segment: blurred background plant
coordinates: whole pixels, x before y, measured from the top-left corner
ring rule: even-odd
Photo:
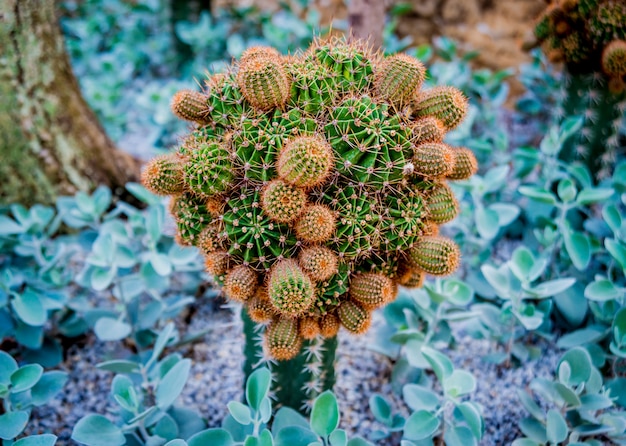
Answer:
[[[365,436],[379,444],[494,444],[492,417],[479,399],[482,371],[460,364],[455,348],[467,337],[491,345],[482,365],[497,368],[500,377],[517,367],[531,369],[550,352],[559,352],[554,376],[525,380],[517,398],[526,412],[503,437],[519,446],[542,444],[624,444],[623,413],[626,406],[626,162],[623,151],[617,150],[605,175],[562,153],[583,135],[588,116],[582,107],[563,113],[564,73],[536,49],[526,65],[493,70],[480,65],[486,57],[444,36],[419,45],[399,30],[410,16],[426,14],[407,2],[389,8],[383,39],[387,52],[405,51],[427,63],[431,83],[456,85],[471,99],[467,121],[447,137],[451,144],[469,146],[478,156],[481,171],[470,180],[457,183],[453,189],[460,202],[460,215],[443,230],[463,247],[463,269],[453,278],[427,280],[423,290],[404,290],[398,299],[379,313],[370,347],[373,360],[390,363],[387,393],[359,395],[370,402],[369,419],[379,423]],[[339,417],[330,395],[323,398],[324,416],[308,420],[285,409],[269,415],[265,390],[224,407],[230,414],[223,423],[208,426],[200,408],[181,408],[179,397],[192,361],[183,357],[182,345],[202,339],[203,332],[189,332],[185,327],[198,308],[219,303],[195,249],[177,247],[163,202],[133,183],[127,186],[127,203],[106,187],[57,199],[54,206],[6,204],[0,208],[0,417],[0,438],[17,446],[53,445],[56,435],[29,435],[28,420],[43,404],[64,393],[67,348],[94,337],[121,346],[118,359],[103,358],[99,367],[116,375],[111,385],[111,403],[119,417],[92,414],[76,425],[74,439],[83,444],[123,444],[198,444],[209,439],[217,444],[307,444],[364,445],[337,427]],[[173,92],[196,85],[183,79],[201,78],[207,66],[218,70],[249,46],[268,43],[285,53],[307,46],[316,34],[325,34],[325,11],[300,0],[271,11],[251,7],[210,8],[200,2],[182,10],[163,0],[61,1],[58,9],[69,55],[85,97],[112,139],[124,150],[144,159],[175,145],[184,129],[168,108]],[[614,125],[616,141],[624,147],[624,111]],[[347,20],[333,22],[334,33],[348,28]],[[88,436],[97,427],[109,437]],[[208,319],[204,331],[216,328]]]

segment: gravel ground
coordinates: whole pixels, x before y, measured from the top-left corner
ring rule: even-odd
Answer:
[[[189,327],[191,331],[205,328],[209,319],[214,328],[202,342],[188,347],[183,353],[193,360],[193,367],[182,397],[183,406],[197,410],[206,418],[210,427],[217,427],[226,413],[226,403],[242,398],[243,376],[241,371],[243,335],[238,317],[234,317],[230,311],[213,311],[207,308],[199,311],[193,318]],[[482,361],[481,357],[491,351],[492,345],[486,341],[476,340],[459,333],[457,337],[458,348],[448,353],[455,365],[471,372],[477,377],[478,387],[472,399],[483,406],[487,431],[481,445],[507,445],[518,436],[517,421],[526,415],[517,400],[515,389],[526,387],[535,376],[551,376],[559,356],[553,345],[545,344],[542,358],[525,363],[521,368],[502,368]],[[83,416],[89,413],[109,414],[116,405],[109,398],[110,382],[114,374],[94,368],[96,363],[124,355],[115,343],[104,343],[93,341],[83,347],[72,347],[63,368],[71,375],[63,393],[48,405],[33,412],[29,426],[29,433],[52,432],[59,437],[58,445],[74,445],[70,438],[72,426]],[[377,392],[387,396],[393,403],[396,410],[407,413],[401,399],[393,395],[390,382],[392,363],[385,357],[368,349],[376,330],[370,330],[365,336],[355,337],[342,333],[338,353],[336,394],[340,403],[342,417],[341,428],[369,439],[373,430],[381,428],[369,410],[368,401],[371,394]],[[399,445],[399,437],[377,442],[381,446]],[[380,325],[382,316],[377,315],[373,325]]]

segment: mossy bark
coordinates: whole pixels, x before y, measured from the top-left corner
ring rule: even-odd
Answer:
[[[99,184],[106,184],[114,189],[138,178],[139,164],[133,157],[118,150],[107,136],[81,95],[79,86],[73,74],[55,13],[54,0],[3,0],[0,4],[0,140],[0,178],[0,203],[51,203],[57,195],[74,193],[79,190],[87,191]]]

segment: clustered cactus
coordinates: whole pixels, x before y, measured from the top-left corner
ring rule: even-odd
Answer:
[[[144,170],[143,184],[157,194],[173,195],[171,210],[177,223],[179,243],[198,246],[206,257],[206,267],[230,299],[243,304],[251,320],[266,325],[264,341],[265,351],[276,360],[294,359],[304,344],[335,337],[341,326],[353,334],[367,331],[373,310],[394,300],[399,286],[420,287],[425,274],[448,275],[456,269],[461,254],[453,241],[438,235],[438,226],[453,219],[459,207],[446,181],[469,178],[478,168],[471,150],[451,147],[442,142],[445,133],[460,124],[468,107],[463,93],[452,87],[437,87],[421,92],[426,70],[418,60],[403,53],[385,57],[360,42],[333,39],[314,43],[305,53],[283,57],[270,47],[250,47],[227,74],[216,74],[207,80],[204,92],[182,90],[173,98],[172,109],[177,116],[198,124],[176,153],[153,159]]]
[[[537,22],[534,33],[551,62],[565,62],[566,73],[563,91],[563,116],[583,116],[583,128],[578,139],[574,138],[568,142],[561,153],[561,158],[568,162],[582,158],[596,178],[601,179],[609,175],[615,162],[617,152],[621,145],[619,133],[626,110],[626,0],[552,0]]]
[[[580,73],[602,72],[609,78],[612,89],[617,93],[624,91],[626,84],[624,80],[626,73],[626,0],[552,0],[537,22],[535,29],[535,35],[542,44],[547,55],[554,62],[564,61],[571,72]]]

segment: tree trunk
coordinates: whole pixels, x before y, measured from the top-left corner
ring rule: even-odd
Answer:
[[[374,50],[378,50],[382,45],[382,39],[385,22],[385,6],[386,2],[383,0],[350,0],[348,11],[348,17],[351,36],[360,39],[368,40]]]
[[[107,136],[83,98],[71,68],[55,13],[54,0],[1,0],[0,5],[0,131],[0,203],[20,202],[25,204],[40,203],[51,203],[57,195],[74,193],[79,190],[87,191],[99,184],[106,184],[114,189],[138,178],[139,163],[129,155],[118,150]]]

